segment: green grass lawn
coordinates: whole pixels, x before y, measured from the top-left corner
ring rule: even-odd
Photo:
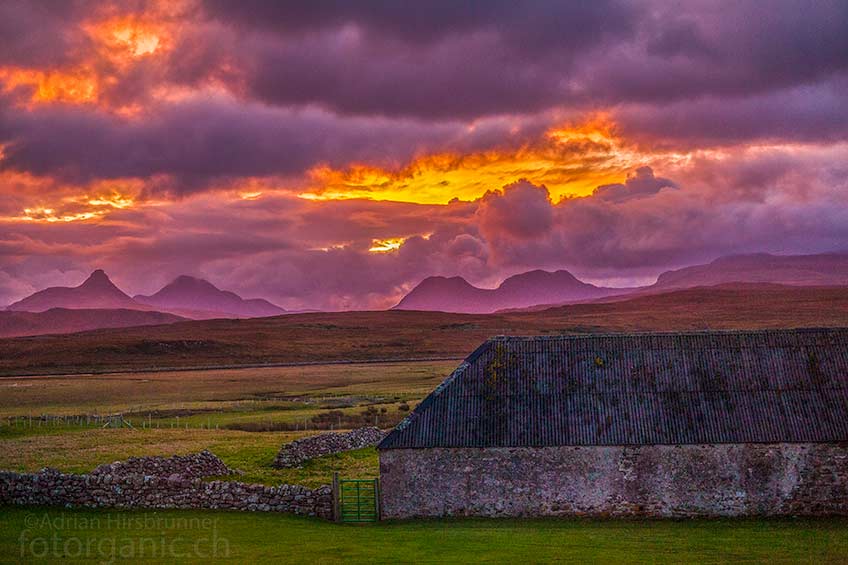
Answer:
[[[231,480],[272,485],[287,483],[314,487],[331,483],[333,472],[339,471],[342,476],[354,478],[369,478],[378,476],[378,463],[376,449],[370,448],[321,457],[305,463],[302,468],[275,469],[271,465],[281,445],[292,440],[316,432],[243,432],[230,430],[170,429],[137,430],[121,429],[68,429],[36,428],[24,431],[19,429],[13,435],[6,427],[7,436],[0,435],[0,469],[22,472],[34,472],[45,466],[57,468],[64,472],[83,473],[88,472],[98,465],[137,456],[186,454],[208,449],[220,457],[228,466],[241,470],[244,474],[226,477]]]
[[[643,521],[629,520],[428,520],[360,526],[343,526],[312,519],[272,514],[200,511],[155,511],[76,510],[0,507],[0,563],[51,561],[70,563],[96,560],[107,562],[115,555],[117,561],[146,562],[208,562],[228,558],[231,562],[340,563],[374,562],[459,563],[482,562],[534,563],[540,562],[607,563],[843,563],[848,561],[848,519]]]

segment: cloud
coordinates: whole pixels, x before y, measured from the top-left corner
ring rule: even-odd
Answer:
[[[0,303],[43,284],[74,283],[90,269],[103,266],[131,292],[149,292],[185,271],[248,295],[264,295],[288,307],[385,307],[428,274],[461,275],[478,284],[493,284],[511,273],[532,268],[569,268],[584,276],[627,283],[648,279],[664,269],[744,251],[807,252],[842,249],[848,239],[845,197],[848,174],[848,33],[848,4],[840,1],[701,2],[429,2],[414,6],[396,3],[218,1],[97,3],[70,1],[0,3]],[[404,241],[395,252],[370,253],[374,240]]]
[[[462,129],[457,125],[426,125],[401,121],[343,120],[319,110],[290,111],[257,105],[245,106],[223,99],[191,101],[163,107],[145,120],[127,120],[102,111],[71,107],[61,107],[27,112],[8,107],[0,113],[0,143],[4,144],[0,170],[11,170],[61,178],[71,182],[86,182],[103,178],[174,176],[179,182],[175,189],[200,190],[209,179],[298,174],[318,163],[340,164],[353,160],[385,161],[406,158],[420,149],[448,140]]]
[[[553,219],[552,206],[547,188],[536,186],[523,179],[500,190],[487,192],[481,199],[478,205],[477,216],[482,233],[489,239],[504,237],[523,240],[538,238],[550,230]]]
[[[637,169],[628,175],[624,183],[603,185],[596,188],[593,193],[594,198],[610,202],[622,202],[630,199],[648,196],[656,193],[665,188],[677,188],[676,184],[668,179],[655,177],[651,167],[645,166]]]

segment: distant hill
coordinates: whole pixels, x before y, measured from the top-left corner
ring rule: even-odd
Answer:
[[[727,291],[735,287],[750,292],[768,290],[768,286],[841,287],[848,286],[848,254],[824,254],[784,256],[762,253],[721,257],[708,264],[697,265],[662,273],[655,284],[641,288],[621,289],[608,295],[577,301],[573,300],[540,303],[525,307],[512,307],[501,309],[502,312],[519,311],[538,311],[579,302],[617,302],[641,296],[665,293],[669,291],[700,287],[719,287]]]
[[[52,287],[39,291],[24,299],[8,306],[5,310],[12,311],[43,312],[54,308],[71,309],[115,309],[150,310],[151,308],[137,302],[114,285],[104,271],[98,269],[91,274],[87,280],[77,287]]]
[[[159,310],[172,312],[196,319],[205,319],[223,317],[247,318],[276,316],[287,312],[264,299],[243,299],[233,292],[221,290],[206,280],[183,275],[177,278],[156,293],[150,296],[136,295],[133,300]]]
[[[186,319],[174,315],[160,312],[123,309],[75,309],[53,308],[43,312],[10,311],[0,312],[0,337],[33,336],[39,335],[71,333],[99,329],[157,325],[178,322]]]
[[[487,338],[499,334],[521,335],[700,330],[848,326],[848,287],[736,285],[728,287],[704,287],[644,296],[613,303],[582,303],[536,312],[520,312],[504,314],[466,314],[408,311],[378,311],[298,314],[248,320],[224,319],[185,322],[161,326],[103,330],[60,336],[23,337],[0,340],[0,375],[137,370],[168,367],[216,367],[276,363],[366,361],[452,357],[462,359]]]
[[[708,264],[688,267],[662,273],[658,278],[656,283],[644,290],[664,290],[740,282],[751,283],[769,283],[798,286],[848,286],[848,254],[788,255],[784,256],[761,253],[722,257]]]
[[[599,287],[582,282],[565,270],[551,271],[535,270],[507,278],[495,289],[483,289],[473,286],[461,277],[429,277],[425,279],[404,297],[394,308],[400,310],[415,310],[463,313],[489,313],[504,309],[524,308],[540,304],[563,303],[574,302],[623,293],[629,290]]]

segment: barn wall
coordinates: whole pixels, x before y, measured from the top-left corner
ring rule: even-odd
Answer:
[[[492,516],[597,515],[623,516],[630,515],[665,517],[690,516],[786,515],[848,514],[848,444],[738,444],[614,447],[471,448],[391,449],[380,451],[383,518],[461,515]]]

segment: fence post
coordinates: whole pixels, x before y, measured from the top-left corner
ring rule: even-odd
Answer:
[[[341,522],[341,510],[339,482],[339,473],[334,471],[333,476],[332,488],[333,514],[333,520],[336,522]]]

